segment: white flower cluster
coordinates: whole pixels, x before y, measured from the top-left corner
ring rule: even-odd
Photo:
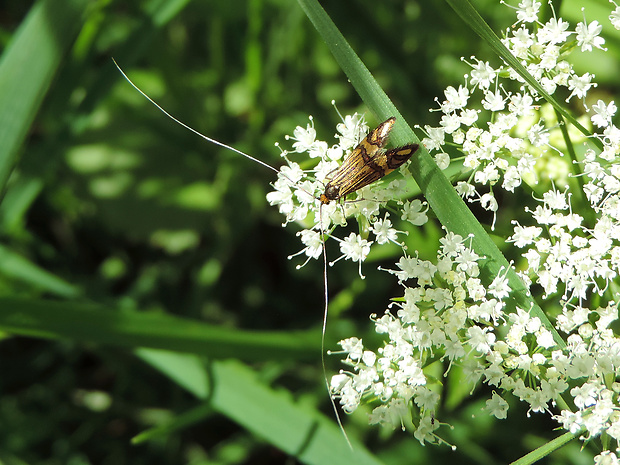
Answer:
[[[552,129],[540,109],[545,102],[535,90],[524,84],[524,79],[508,66],[493,67],[488,63],[472,57],[472,70],[465,83],[458,88],[448,87],[445,92],[445,100],[438,105],[443,114],[439,127],[425,126],[424,131],[427,136],[422,142],[431,152],[436,151],[435,160],[442,169],[449,165],[449,157],[443,150],[446,140],[460,148],[464,155],[463,168],[472,172],[469,180],[458,182],[457,191],[470,201],[479,201],[483,208],[496,213],[498,206],[492,188],[498,184],[507,191],[512,192],[528,177],[536,176],[535,166],[538,159],[550,148],[550,133]],[[523,0],[517,9],[517,23],[507,30],[503,43],[541,85],[544,90],[551,95],[563,88],[569,91],[568,101],[574,96],[583,99],[591,88],[596,86],[590,73],[578,75],[566,59],[575,44],[584,52],[603,47],[604,39],[600,37],[602,26],[596,21],[579,23],[574,32],[568,30],[569,24],[561,19],[552,18],[545,24],[538,23],[537,17],[542,3],[532,0]],[[598,118],[608,122],[611,115],[606,106]],[[480,194],[475,186],[487,186],[488,192]],[[518,86],[518,91],[510,91],[506,87],[515,82]],[[488,112],[481,122],[481,107]]]
[[[592,126],[601,130],[594,135],[602,149],[588,148],[574,166],[582,171],[576,174],[581,183],[568,183],[562,192],[553,186],[538,199],[539,205],[533,210],[525,209],[531,215],[533,226],[523,226],[515,222],[514,233],[509,240],[523,250],[527,265],[521,275],[524,281],[540,285],[548,302],[561,297],[561,312],[556,318],[556,327],[568,342],[565,349],[551,352],[551,363],[544,363],[539,378],[542,388],[554,378],[559,392],[566,389],[576,410],[565,407],[555,417],[566,430],[583,433],[584,438],[589,439],[605,433],[620,443],[620,385],[614,381],[620,368],[620,340],[611,328],[618,318],[618,293],[617,280],[620,268],[620,130],[611,121],[617,110],[615,103],[599,100],[586,110]],[[549,48],[539,37],[557,37],[559,41],[551,44],[559,49],[572,33],[583,53],[592,51],[593,47],[603,50],[602,26],[597,21],[578,23],[574,33],[568,31],[568,23],[553,19],[537,32],[536,39],[528,47]],[[551,74],[535,74],[536,66],[530,65],[530,70],[550,93],[555,92],[555,86],[544,79],[549,76],[560,76],[559,69],[567,76],[562,81],[574,95],[585,100],[588,91],[595,86],[593,75],[576,76],[569,65],[556,63]],[[597,457],[598,463],[620,463],[616,451],[606,451]],[[620,8],[616,8],[609,18],[614,27],[620,28]],[[579,205],[577,213],[573,211],[574,205]],[[551,175],[542,169],[539,174]],[[548,356],[544,350],[538,354]]]
[[[372,411],[369,422],[395,427],[414,427],[415,437],[421,442],[436,442],[438,438],[432,433],[440,425],[434,421],[434,415],[439,399],[439,394],[423,371],[429,359],[438,354],[450,363],[465,357],[484,358],[495,341],[493,326],[505,305],[494,297],[504,295],[503,285],[499,282],[487,291],[479,279],[478,256],[468,247],[462,237],[449,233],[441,240],[442,244],[435,263],[404,255],[397,264],[399,269],[389,271],[397,276],[404,289],[404,296],[393,305],[398,310],[390,309],[380,317],[372,316],[377,334],[384,334],[389,341],[375,352],[364,348],[362,340],[355,338],[344,339],[340,344],[346,356],[345,363],[352,368],[348,371],[342,371],[331,379],[332,392],[347,413],[354,411],[362,401],[367,402],[379,400],[381,404]],[[411,423],[411,401],[417,406],[420,412],[415,424]],[[404,283],[417,282],[417,287],[409,287]]]
[[[287,163],[280,171],[273,191],[267,194],[267,199],[271,205],[277,205],[281,214],[286,216],[286,223],[295,222],[306,227],[298,233],[304,246],[302,250],[289,258],[302,254],[308,257],[304,265],[312,258],[320,258],[322,251],[322,232],[339,242],[342,255],[329,265],[343,258],[359,263],[359,275],[363,278],[360,265],[367,257],[373,244],[396,243],[398,231],[394,228],[387,212],[380,218],[380,208],[395,199],[399,199],[406,190],[407,177],[412,177],[405,168],[400,171],[404,176],[387,183],[376,182],[366,186],[342,201],[322,205],[318,199],[334,171],[367,134],[369,130],[362,115],[346,116],[336,128],[339,142],[330,147],[327,142],[317,139],[313,120],[304,128],[298,126],[290,139],[294,140],[293,152],[283,151],[282,155]],[[428,221],[426,204],[417,200],[411,201],[399,201],[402,210],[401,219],[418,226]],[[356,217],[359,222],[369,225],[369,231],[374,237],[374,241],[352,231],[344,240],[332,234],[335,227],[345,225],[348,217]],[[320,160],[309,172],[305,172],[298,163],[288,158],[294,153],[307,153],[310,158]]]
[[[523,263],[516,263],[525,284],[541,286],[546,307],[554,311],[555,327],[566,343],[562,345],[546,325],[523,308],[507,315],[503,310],[511,289],[501,272],[489,286],[478,279],[478,257],[462,238],[447,234],[435,263],[404,255],[393,272],[404,287],[404,296],[379,318],[373,318],[377,332],[385,337],[384,346],[376,351],[367,349],[358,337],[340,341],[349,370],[332,377],[332,392],[348,413],[364,402],[375,403],[370,422],[412,429],[418,441],[437,442],[435,413],[440,389],[429,374],[437,363],[462,365],[471,385],[481,381],[495,389],[485,409],[498,418],[506,418],[509,405],[502,396],[509,392],[529,405],[529,412],[551,414],[563,427],[587,440],[605,434],[616,441],[606,442],[595,463],[619,464],[620,424],[620,338],[614,333],[618,318],[620,258],[620,131],[611,121],[617,110],[614,101],[586,105],[588,92],[596,85],[593,74],[578,75],[566,58],[572,49],[588,52],[604,47],[601,24],[584,20],[571,31],[567,22],[555,16],[544,24],[538,21],[540,1],[522,0],[516,9],[517,22],[502,41],[550,95],[560,90],[583,101],[589,126],[600,129],[576,155],[572,147],[586,139],[567,131],[568,138],[553,140],[553,131],[558,132],[557,120],[546,116],[545,101],[509,67],[496,68],[472,57],[472,70],[465,85],[445,90],[440,127],[426,127],[424,143],[440,167],[447,167],[451,160],[442,147],[457,145],[464,154],[463,165],[472,174],[456,186],[462,196],[495,213],[499,207],[492,189],[497,186],[509,192],[532,185],[537,208],[525,210],[532,220],[529,226],[514,221],[514,232],[507,241],[522,251]],[[615,28],[620,30],[620,6],[608,18]],[[511,91],[500,80],[518,82],[519,91]],[[563,179],[557,178],[557,166],[572,172]],[[564,153],[571,153],[572,165],[561,159]],[[547,191],[548,179],[556,180]],[[473,100],[479,94],[477,109]]]

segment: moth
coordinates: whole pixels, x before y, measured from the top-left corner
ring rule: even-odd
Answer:
[[[325,188],[325,192],[318,197],[322,204],[327,204],[334,200],[338,200],[376,181],[395,170],[408,161],[419,148],[419,144],[410,144],[388,150],[383,150],[396,119],[395,117],[390,117],[369,133],[349,155],[340,167],[336,170]]]

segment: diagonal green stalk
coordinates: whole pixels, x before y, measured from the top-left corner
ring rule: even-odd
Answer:
[[[575,433],[567,432],[543,445],[517,460],[511,463],[510,465],[529,465],[537,462],[547,456],[554,451],[562,447],[569,442],[579,436],[580,433]]]
[[[454,189],[452,185],[435,163],[426,149],[421,145],[419,150],[412,159],[410,170],[436,216],[447,230],[464,237],[471,236],[474,249],[478,254],[485,257],[480,276],[489,284],[499,273],[506,273],[512,291],[508,309],[513,310],[518,307],[527,310],[542,321],[546,328],[552,331],[557,346],[564,347],[565,343],[542,310],[534,300],[526,287],[489,236]],[[323,38],[341,67],[362,99],[380,121],[392,116],[398,118],[392,134],[392,140],[398,145],[419,140],[404,120],[399,112],[323,9],[317,0],[298,0],[304,11]]]

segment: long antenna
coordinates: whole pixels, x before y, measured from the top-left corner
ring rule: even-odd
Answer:
[[[319,205],[319,226],[322,239],[322,253],[324,261],[323,273],[324,295],[324,306],[321,341],[321,359],[324,378],[329,396],[339,427],[343,434],[350,448],[353,449],[352,445],[342,423],[340,415],[333,397],[332,397],[330,385],[327,375],[325,360],[325,339],[328,311],[328,290],[327,267],[327,257],[325,241],[325,235],[322,224],[322,205]],[[117,63],[113,57],[112,60],[119,71],[132,87],[136,90],[165,115],[178,124],[209,142],[232,151],[245,157],[277,173],[285,178],[295,186],[294,182],[279,170],[268,164],[254,157],[235,148],[203,134],[173,116],[144,92],[135,84],[131,80]]]
[[[113,57],[112,60],[119,71],[132,86],[152,104],[168,117],[180,125],[209,142],[237,153],[271,170],[277,173],[281,172],[272,166],[260,160],[233,147],[211,138],[199,132],[175,117],[168,112],[144,92],[136,85],[130,79],[121,68]]]
[[[323,230],[322,213],[323,204],[319,205],[319,206],[319,224],[322,240],[322,252],[324,264],[323,269],[324,299],[324,306],[321,341],[321,359],[323,374],[331,404],[340,429],[343,434],[345,439],[351,450],[353,450],[353,447],[343,425],[341,417],[333,397],[327,374],[325,359],[325,340],[328,312],[328,290],[327,267],[327,257],[325,235]]]

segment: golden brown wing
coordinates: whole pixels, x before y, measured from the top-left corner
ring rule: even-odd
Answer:
[[[395,122],[395,118],[391,117],[369,133],[351,153],[333,175],[320,199],[325,204],[345,196],[379,179],[398,168],[407,161],[418,148],[418,144],[412,144],[386,151],[382,150],[386,143],[390,132]]]

